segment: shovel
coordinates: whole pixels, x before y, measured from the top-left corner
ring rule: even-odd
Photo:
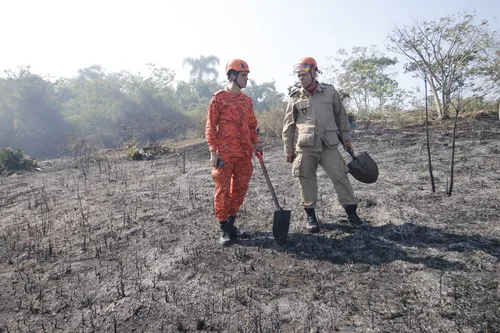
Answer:
[[[273,236],[276,241],[280,246],[286,243],[286,241],[289,229],[291,215],[291,211],[282,209],[279,204],[273,187],[266,168],[261,153],[255,151],[255,154],[258,159],[260,163],[270,191],[275,207],[272,232],[273,230]]]
[[[361,182],[369,184],[377,182],[379,172],[378,167],[375,161],[369,156],[367,152],[363,152],[356,157],[351,149],[347,149],[347,151],[352,158],[352,161],[347,164],[350,174],[357,180]],[[341,144],[343,144],[343,141],[339,133],[337,133]]]

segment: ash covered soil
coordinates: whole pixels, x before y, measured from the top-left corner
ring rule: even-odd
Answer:
[[[305,215],[300,206],[297,180],[291,176],[291,166],[284,161],[281,141],[265,137],[264,159],[282,208],[293,210],[288,246],[276,246],[271,231],[274,206],[257,158],[249,190],[236,223],[253,236],[225,249],[218,244],[219,231],[212,206],[214,185],[210,174],[209,155],[205,143],[184,147],[186,173],[182,172],[182,149],[150,161],[128,161],[124,151],[103,151],[90,157],[64,158],[42,163],[42,172],[14,174],[0,178],[0,332],[408,332],[500,332],[500,132],[498,119],[483,116],[458,120],[453,196],[445,194],[450,174],[452,121],[435,123],[431,129],[431,149],[437,193],[431,191],[427,159],[425,127],[420,126],[392,129],[377,126],[354,132],[353,137],[356,152],[366,151],[379,163],[380,175],[376,184],[362,184],[351,178],[359,203],[358,214],[370,224],[362,230],[352,230],[325,173],[320,168],[318,214],[322,228],[320,234],[310,235],[305,230]]]

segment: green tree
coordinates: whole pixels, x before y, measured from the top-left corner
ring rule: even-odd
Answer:
[[[125,71],[110,73],[104,70],[99,66],[93,66],[79,70],[75,78],[61,81],[58,91],[67,119],[79,129],[79,136],[93,137],[101,142],[106,147],[113,147],[132,139],[140,141],[157,141],[162,138],[179,136],[186,128],[187,118],[179,113],[179,104],[176,100],[174,84],[175,74],[172,70],[149,63],[148,68],[149,72],[147,76],[143,76]]]
[[[151,142],[155,142],[163,138],[174,138],[184,133],[187,127],[188,119],[179,112],[179,105],[175,98],[175,90],[173,86],[175,76],[173,71],[167,68],[159,68],[153,64],[149,64],[150,76],[144,77],[137,75],[130,75],[128,81],[127,97],[121,105],[120,115],[117,120],[120,127],[126,133],[127,138],[131,137],[137,140],[147,140]]]
[[[65,133],[71,130],[70,126],[64,119],[61,106],[57,100],[54,85],[46,79],[38,75],[31,73],[29,66],[21,66],[17,71],[7,70],[7,79],[0,79],[0,142],[3,147],[19,148],[36,157],[45,156],[57,156],[60,152]]]
[[[180,109],[182,113],[193,114],[205,113],[212,94],[219,90],[224,89],[224,85],[222,83],[215,80],[208,80],[206,81],[193,81],[191,82],[179,81],[175,93],[175,98],[179,103]]]
[[[77,130],[72,136],[92,136],[102,141],[105,146],[113,146],[118,140],[119,135],[115,129],[116,120],[120,112],[121,104],[126,95],[129,91],[124,83],[129,77],[128,73],[114,74],[109,74],[99,65],[94,65],[89,67],[78,70],[76,77],[68,79],[58,80],[57,85],[58,98],[63,107],[63,113],[66,120],[72,124]]]
[[[263,111],[271,108],[275,106],[280,103],[284,99],[284,95],[276,91],[275,81],[265,82],[259,85],[255,80],[251,79],[249,80],[250,84],[245,88],[245,94],[252,98],[254,110],[257,111]]]
[[[498,98],[500,93],[500,39],[497,33],[493,31],[491,43],[486,47],[477,52],[477,64],[473,69],[473,73],[478,76],[482,83],[476,89],[476,91],[480,91]]]
[[[394,27],[388,37],[390,42],[389,50],[404,55],[408,61],[405,65],[405,72],[413,73],[416,77],[427,78],[434,99],[437,113],[439,118],[449,117],[449,110],[453,99],[459,90],[465,88],[473,86],[478,74],[474,69],[480,60],[480,54],[492,44],[493,36],[488,27],[488,22],[485,20],[475,23],[475,13],[471,14],[461,12],[433,21],[415,21],[413,26]]]
[[[214,67],[220,65],[220,60],[217,56],[211,55],[206,57],[202,55],[198,58],[188,57],[184,59],[183,64],[184,68],[187,64],[191,69],[190,74],[191,79],[199,81],[203,81],[204,76],[211,76],[217,80],[219,73]]]
[[[327,67],[327,71],[333,72],[339,89],[349,96],[354,102],[354,107],[359,111],[368,112],[374,109],[381,110],[394,99],[399,99],[404,92],[398,88],[398,84],[394,77],[397,73],[387,73],[388,69],[397,63],[397,58],[390,58],[379,52],[373,46],[369,52],[366,47],[354,47],[350,55],[345,49],[338,50],[338,56],[334,59],[340,65]]]

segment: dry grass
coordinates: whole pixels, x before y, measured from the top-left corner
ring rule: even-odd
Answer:
[[[42,173],[29,173],[0,178],[0,332],[373,332],[500,332],[499,262],[500,256],[499,202],[500,174],[498,122],[491,119],[461,119],[458,129],[455,184],[452,198],[445,194],[450,158],[450,122],[435,123],[432,130],[432,152],[437,190],[437,194],[430,193],[425,148],[425,131],[419,126],[391,129],[376,125],[354,135],[356,150],[370,152],[381,168],[379,181],[371,186],[353,182],[360,204],[359,214],[370,222],[370,227],[355,232],[349,228],[325,172],[319,171],[320,197],[318,212],[323,228],[317,236],[305,233],[296,179],[291,178],[290,166],[283,162],[281,143],[267,140],[264,157],[278,196],[284,207],[293,210],[289,246],[282,248],[275,245],[270,234],[273,205],[258,162],[238,222],[253,234],[251,239],[227,248],[218,246],[218,229],[212,213],[213,185],[206,146],[200,143],[186,147],[186,173],[182,174],[182,156],[173,153],[151,161],[127,161],[125,152],[109,151],[104,158],[83,160],[55,160]]]

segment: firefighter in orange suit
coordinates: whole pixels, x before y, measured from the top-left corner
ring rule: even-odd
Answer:
[[[252,160],[253,150],[262,151],[262,147],[259,141],[257,133],[257,122],[253,108],[252,100],[240,91],[247,86],[249,70],[248,64],[244,61],[239,59],[235,59],[228,62],[226,66],[226,72],[229,82],[228,87],[213,94],[209,104],[206,116],[206,137],[209,148],[213,168],[211,174],[215,184],[215,191],[214,200],[215,214],[219,222],[221,231],[220,244],[227,245],[239,238],[246,237],[246,234],[240,232],[235,225],[235,221],[237,213],[244,200],[253,171]]]

